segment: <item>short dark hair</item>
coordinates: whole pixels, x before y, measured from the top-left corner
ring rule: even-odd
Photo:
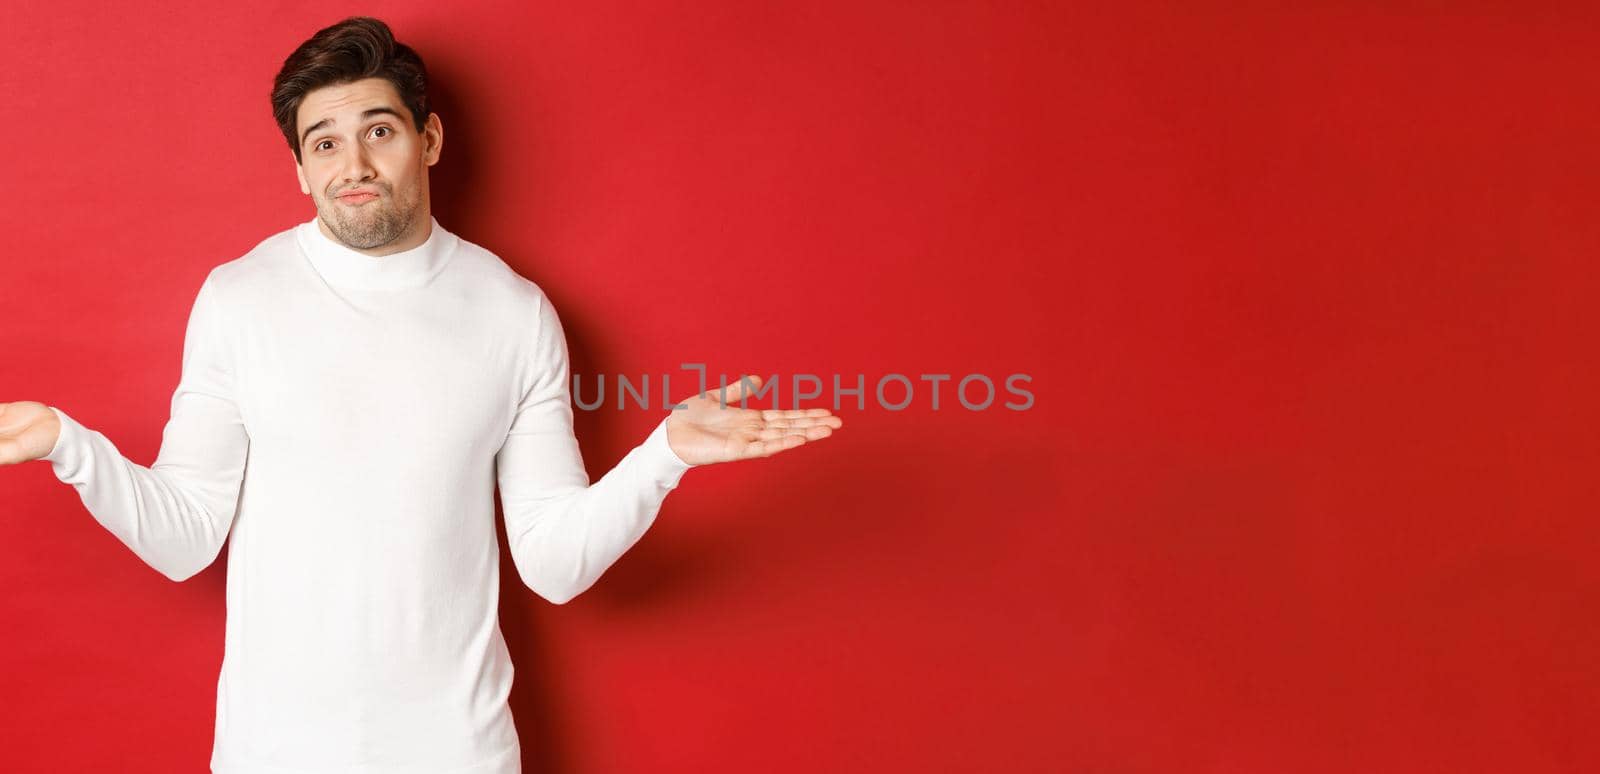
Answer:
[[[297,112],[306,94],[321,87],[352,82],[365,78],[380,77],[391,82],[411,115],[419,133],[423,131],[430,111],[427,73],[421,57],[411,48],[395,40],[389,27],[377,18],[356,16],[319,30],[286,58],[274,81],[271,97],[274,116],[298,163],[302,160],[298,137]]]

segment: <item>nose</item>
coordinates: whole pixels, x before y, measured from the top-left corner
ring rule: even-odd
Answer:
[[[343,167],[340,174],[344,183],[355,183],[365,181],[375,177],[375,170],[372,165],[366,150],[360,143],[353,144],[353,148],[342,155]]]

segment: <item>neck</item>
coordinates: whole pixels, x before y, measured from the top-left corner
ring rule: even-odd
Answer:
[[[342,288],[383,291],[425,287],[446,266],[461,240],[429,216],[425,230],[426,239],[420,244],[394,252],[399,241],[383,247],[387,253],[382,257],[375,257],[375,251],[357,251],[331,238],[321,226],[320,216],[297,225],[294,230],[296,242],[315,269],[330,285]]]

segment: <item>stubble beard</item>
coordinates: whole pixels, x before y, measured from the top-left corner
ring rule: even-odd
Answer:
[[[413,224],[421,201],[397,202],[392,194],[392,189],[383,189],[379,198],[360,207],[349,208],[330,198],[323,213],[323,221],[338,240],[354,249],[372,249],[386,245],[404,236]]]

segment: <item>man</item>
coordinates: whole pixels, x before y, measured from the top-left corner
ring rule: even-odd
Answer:
[[[507,701],[514,672],[498,625],[498,557],[492,491],[498,482],[515,569],[534,592],[559,605],[590,587],[648,529],[666,496],[690,466],[766,456],[827,436],[842,423],[827,410],[763,411],[738,407],[744,384],[688,398],[602,478],[590,483],[573,434],[567,347],[559,320],[546,295],[490,252],[443,229],[431,215],[427,169],[439,160],[444,135],[439,117],[428,110],[424,63],[374,18],[353,18],[320,31],[287,58],[273,88],[273,108],[317,215],[212,270],[197,294],[186,332],[181,376],[156,462],[149,469],[127,460],[105,436],[78,423],[57,407],[29,401],[0,404],[0,464],[47,459],[95,518],[158,571],[178,582],[209,566],[230,534],[225,652],[219,679],[212,770],[221,774],[316,772],[501,774],[520,771],[520,747]]]

